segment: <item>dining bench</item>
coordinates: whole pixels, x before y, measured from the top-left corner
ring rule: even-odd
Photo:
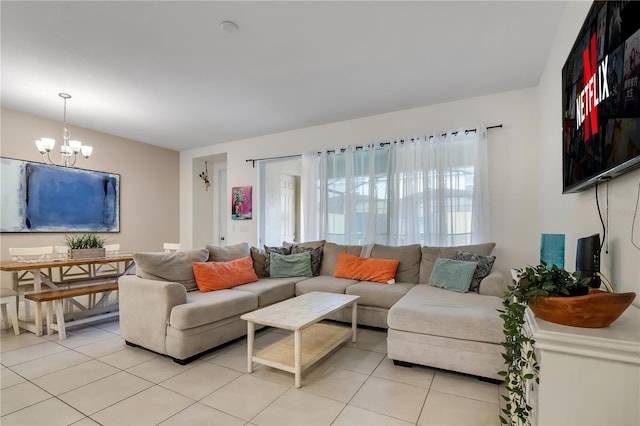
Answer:
[[[51,336],[53,330],[57,330],[60,340],[66,339],[66,326],[64,317],[63,300],[70,298],[94,295],[100,293],[105,293],[98,304],[107,298],[111,292],[119,290],[117,281],[103,284],[70,288],[29,294],[25,295],[25,298],[36,303],[36,329],[40,333],[37,335],[42,335],[42,325],[41,304],[45,302],[45,313],[47,334]],[[73,320],[73,325],[77,325],[112,317],[119,315],[117,308],[114,304],[114,311]],[[54,303],[55,307],[56,323],[53,322]]]

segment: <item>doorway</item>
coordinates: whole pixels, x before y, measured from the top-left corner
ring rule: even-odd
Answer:
[[[280,176],[280,237],[280,241],[286,241],[291,242],[298,241],[297,238],[296,226],[297,222],[297,186],[296,177],[291,175],[282,173]]]
[[[300,191],[301,159],[266,161],[259,163],[260,171],[260,211],[259,244],[270,246],[279,246],[283,241],[292,242],[299,241],[301,229],[301,200]]]

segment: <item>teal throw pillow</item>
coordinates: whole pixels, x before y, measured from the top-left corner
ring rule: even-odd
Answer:
[[[270,255],[270,277],[275,278],[302,277],[312,277],[311,260],[311,255],[309,252],[286,255],[277,254],[272,252]]]
[[[464,293],[468,292],[477,266],[477,262],[472,262],[450,259],[437,258],[430,278],[429,285],[457,292]]]

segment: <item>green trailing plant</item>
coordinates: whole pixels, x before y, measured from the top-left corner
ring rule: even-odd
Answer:
[[[84,234],[69,235],[65,236],[66,245],[71,249],[84,249],[103,248],[106,241],[104,238],[94,233],[88,233]]]
[[[566,297],[587,294],[589,279],[581,279],[578,273],[570,273],[565,270],[554,265],[549,267],[543,262],[539,265],[517,270],[517,280],[513,280],[503,298],[503,309],[499,311],[503,320],[503,329],[505,340],[502,344],[504,349],[502,354],[507,366],[507,370],[497,373],[504,377],[507,394],[502,396],[506,403],[499,420],[504,424],[515,425],[529,425],[532,407],[527,404],[527,393],[526,388],[528,381],[535,381],[536,386],[539,382],[539,368],[534,349],[535,340],[525,331],[525,312],[527,303],[537,297]]]

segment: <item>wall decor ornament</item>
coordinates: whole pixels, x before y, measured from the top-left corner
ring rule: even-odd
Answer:
[[[199,177],[204,181],[205,187],[205,189],[207,192],[211,185],[208,174],[208,165],[206,160],[205,163],[205,171],[201,172],[199,175]]]
[[[232,220],[248,220],[252,219],[252,186],[245,186],[243,187],[232,187],[232,197],[231,201],[232,205],[232,214],[231,216]]]
[[[0,232],[7,233],[66,232],[120,232],[120,175],[111,173],[64,167],[1,157],[0,162],[0,169],[2,177],[0,184]]]

